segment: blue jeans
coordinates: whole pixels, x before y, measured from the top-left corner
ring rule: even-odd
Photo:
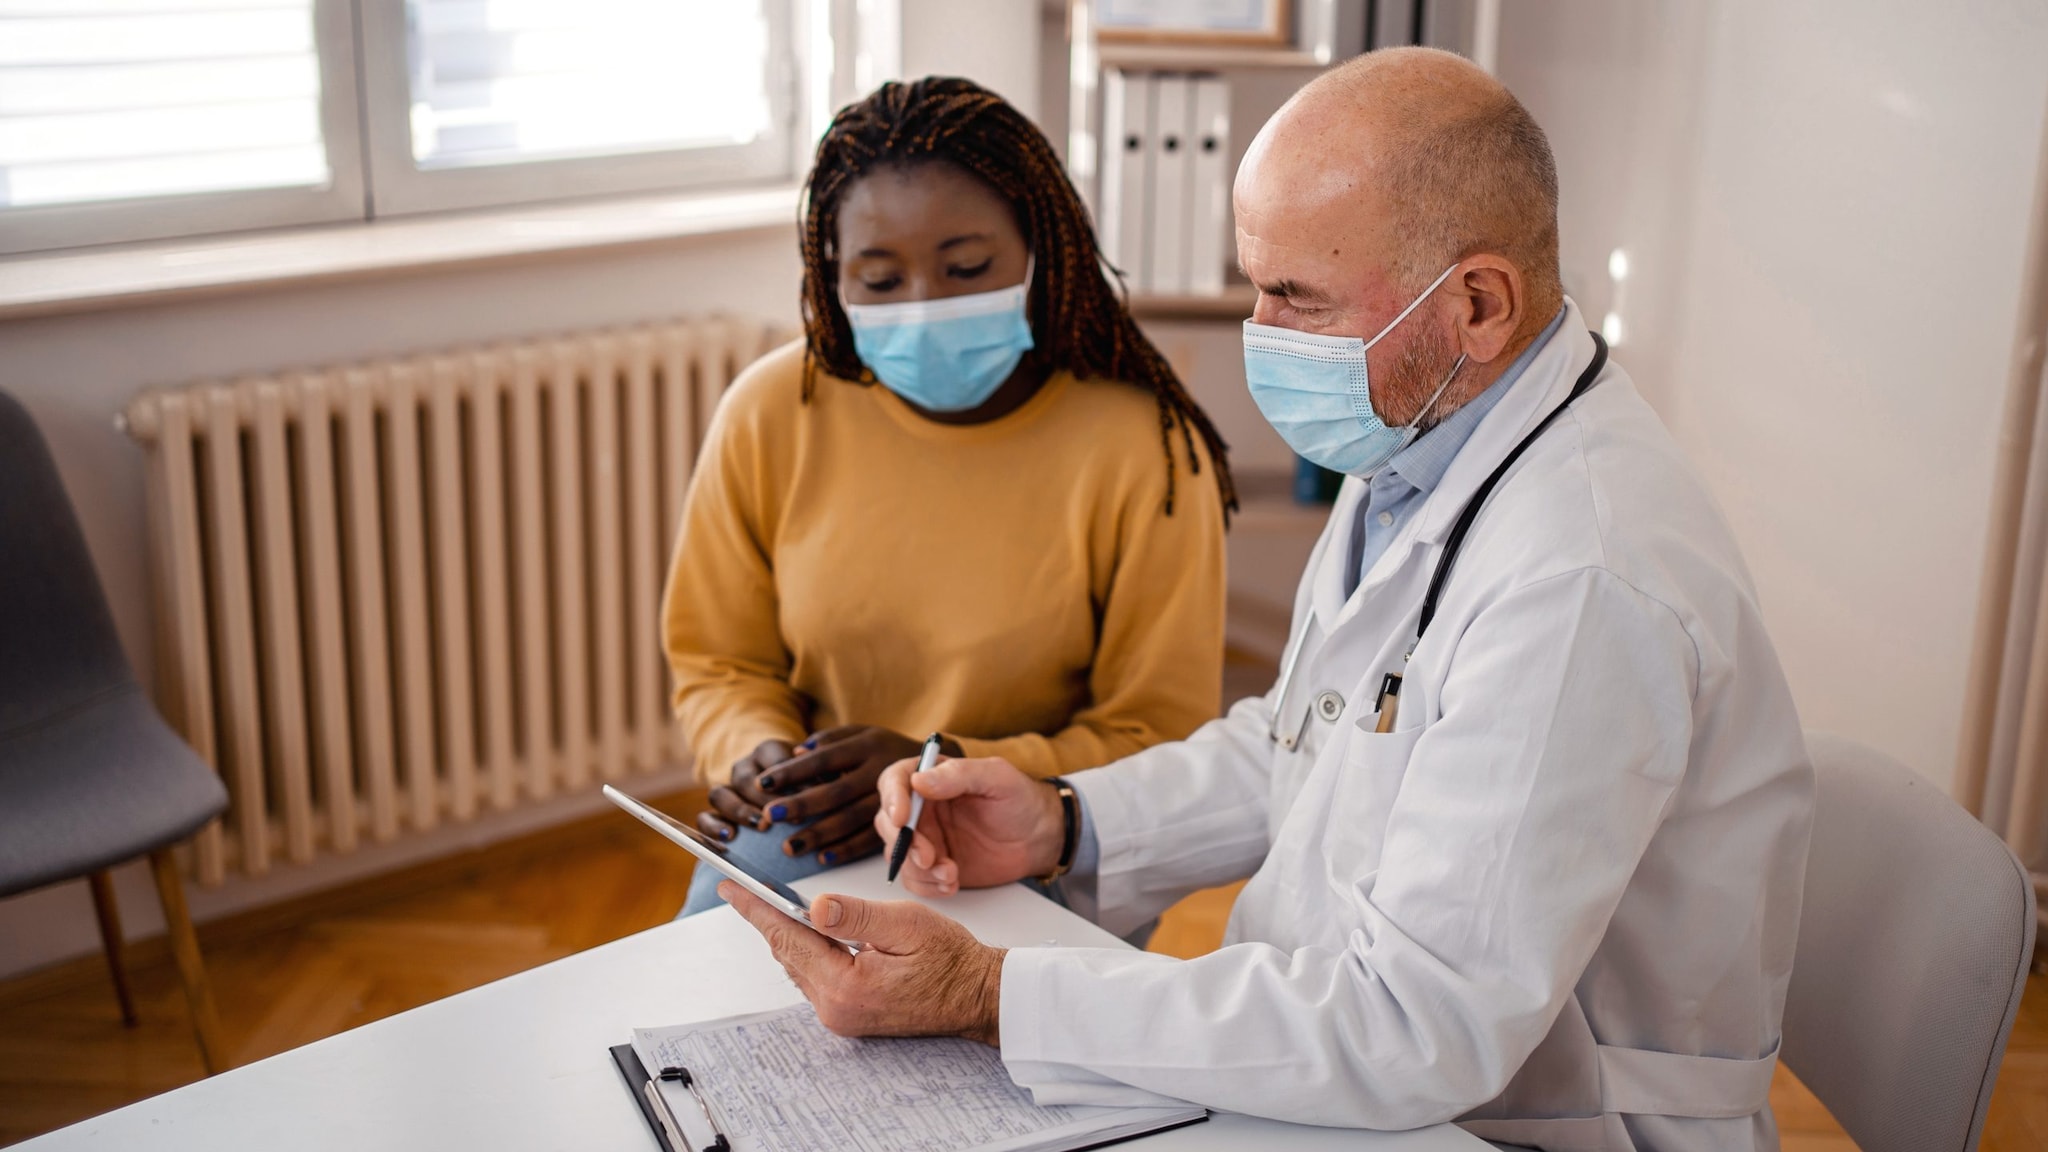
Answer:
[[[782,845],[806,824],[776,823],[766,833],[742,826],[728,845],[728,854],[749,869],[787,884],[816,875],[829,869],[818,863],[814,851],[791,857],[782,851]],[[675,918],[680,919],[722,906],[724,902],[715,890],[722,877],[713,867],[697,866],[685,902]],[[1027,878],[1019,883],[1064,907],[1068,907],[1060,881],[1049,884]],[[1145,947],[1158,924],[1156,918],[1123,938],[1140,950]]]

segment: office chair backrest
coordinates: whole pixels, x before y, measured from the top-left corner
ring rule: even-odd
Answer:
[[[1862,1152],[1967,1152],[1975,1148],[2027,975],[2035,932],[2035,904],[2030,877],[2002,841],[1929,782],[1877,751],[1838,737],[1808,734],[1817,780],[1816,814],[1794,970],[1785,1009],[1781,1058],[1833,1114]]]
[[[0,733],[12,732],[64,713],[98,694],[133,682],[80,527],[44,439],[22,404],[0,391]]]

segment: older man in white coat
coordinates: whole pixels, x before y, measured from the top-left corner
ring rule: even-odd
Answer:
[[[1261,295],[1245,336],[1248,381],[1262,410],[1299,453],[1350,474],[1300,587],[1281,681],[1192,736],[1048,787],[997,761],[952,760],[914,779],[904,764],[885,774],[879,831],[893,838],[914,788],[928,800],[905,877],[927,895],[1061,872],[1074,899],[1114,932],[1131,929],[1194,889],[1248,877],[1220,951],[1189,961],[1129,951],[989,948],[924,906],[821,896],[814,920],[875,947],[853,957],[727,885],[726,894],[762,932],[829,1028],[851,1034],[956,1033],[998,1044],[1010,1074],[1043,1102],[1143,1102],[1153,1094],[1312,1124],[1402,1129],[1453,1119],[1489,1141],[1552,1150],[1764,1150],[1778,1147],[1767,1097],[1795,940],[1813,789],[1799,724],[1737,547],[1693,471],[1559,285],[1554,164],[1540,129],[1505,89],[1456,56],[1410,49],[1368,55],[1310,84],[1258,134],[1235,186],[1240,262]]]

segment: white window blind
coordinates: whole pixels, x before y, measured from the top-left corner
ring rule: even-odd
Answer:
[[[770,33],[763,0],[408,0],[411,151],[420,168],[506,163],[629,152],[745,145],[772,132]]]
[[[849,97],[835,59],[859,57],[853,38],[866,35],[867,9],[893,14],[893,0],[0,0],[0,255],[96,244],[582,197],[794,180],[808,151],[798,123],[810,105]]]
[[[320,63],[316,47],[313,0],[0,0],[0,208],[66,205],[239,190],[325,186],[331,177],[322,129]]]
[[[379,215],[792,178],[799,158],[793,122],[801,105],[797,23],[821,0],[359,0],[363,21],[365,121],[373,213]]]

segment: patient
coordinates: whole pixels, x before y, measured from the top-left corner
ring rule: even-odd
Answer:
[[[877,852],[877,777],[937,731],[949,756],[1000,757],[1041,778],[1100,765],[1186,734],[1218,712],[1222,656],[1225,513],[1236,504],[1222,441],[1107,281],[1087,215],[1045,137],[1003,99],[964,79],[936,77],[884,87],[838,114],[818,147],[801,226],[805,339],[768,355],[736,380],[713,420],[685,510],[663,611],[676,710],[711,796],[700,826],[758,869],[788,881]],[[718,905],[714,873],[700,868],[683,915]]]

